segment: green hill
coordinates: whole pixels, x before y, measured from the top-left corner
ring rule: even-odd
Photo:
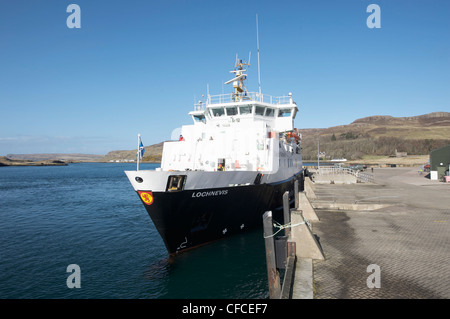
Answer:
[[[103,155],[84,154],[74,153],[42,153],[40,154],[7,154],[6,158],[14,160],[37,161],[54,161],[75,162],[93,162],[101,160],[103,157]]]
[[[112,161],[136,161],[137,148],[133,150],[124,150],[112,151],[108,153],[104,156],[102,160],[107,162]],[[160,143],[144,147],[145,150],[142,162],[159,162],[161,161],[163,146],[164,141]]]
[[[378,155],[383,156],[395,156],[396,152],[405,152],[409,155],[428,155],[431,150],[450,144],[450,112],[436,112],[423,115],[411,117],[372,116],[355,120],[351,124],[319,129],[297,129],[298,133],[302,133],[302,151],[304,160],[317,160],[317,145],[319,140],[320,152],[325,152],[324,159],[341,158],[346,158],[350,160],[360,159],[364,156]]]
[[[3,166],[57,166],[66,165],[68,164],[64,162],[59,160],[43,160],[33,161],[25,159],[12,159],[4,156],[0,156],[0,167]]]

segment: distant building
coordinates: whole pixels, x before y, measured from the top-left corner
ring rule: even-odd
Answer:
[[[407,152],[398,152],[396,148],[395,150],[395,157],[407,157]]]
[[[450,165],[450,144],[446,146],[432,151],[431,150],[430,157],[430,179],[435,180],[440,180],[444,175],[449,175]]]

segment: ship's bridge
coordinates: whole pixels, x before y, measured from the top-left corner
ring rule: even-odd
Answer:
[[[192,170],[215,171],[220,164],[227,171],[234,170],[276,172],[281,165],[294,169],[301,164],[300,148],[296,141],[287,138],[285,133],[293,130],[293,121],[298,110],[296,103],[292,100],[292,95],[280,97],[276,97],[254,93],[237,95],[229,94],[210,96],[202,103],[198,103],[190,114],[194,121],[194,125],[183,125],[181,130],[184,140],[180,141],[164,142],[161,170],[174,170],[179,171]]]
[[[243,122],[264,121],[273,130],[279,132],[293,130],[293,121],[298,110],[296,103],[293,101],[291,92],[288,96],[277,97],[251,92],[240,96],[233,94],[209,95],[205,102],[200,102],[195,105],[195,110],[189,113],[192,117],[195,125],[211,124],[222,125],[226,125],[230,123]]]

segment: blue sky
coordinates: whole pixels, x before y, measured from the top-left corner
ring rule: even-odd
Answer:
[[[221,84],[229,79],[236,53],[244,59],[252,52],[247,84],[249,91],[257,91],[256,13],[259,19],[259,29],[262,93],[278,96],[292,93],[300,109],[294,124],[298,128],[319,128],[347,124],[358,118],[374,115],[411,116],[437,111],[450,111],[450,2],[433,0],[398,0],[236,1],[174,0],[170,1],[80,0],[0,0],[0,155],[15,153],[80,153],[105,154],[109,151],[136,148],[138,132],[146,146],[170,139],[173,129],[192,122],[187,113],[193,109],[194,98],[199,99],[209,84],[210,94],[228,93],[232,88]],[[381,29],[371,29],[366,26],[367,6],[373,2],[381,8]],[[73,2],[81,7],[81,29],[68,29],[66,7]]]

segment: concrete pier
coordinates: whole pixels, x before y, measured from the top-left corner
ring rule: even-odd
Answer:
[[[313,260],[310,258],[297,258],[296,266],[296,270],[294,282],[292,290],[292,299],[314,299],[313,286]]]
[[[317,184],[305,177],[305,191],[298,194],[298,206],[290,212],[290,232],[289,240],[295,248],[295,267],[289,267],[288,285],[283,283],[283,298],[302,299],[402,299],[406,298],[421,299],[450,299],[450,293],[450,211],[450,184],[430,180],[417,172],[416,168],[378,168],[374,171],[376,183],[334,184]],[[312,221],[307,220],[306,213]]]
[[[376,168],[374,172],[376,184],[313,184],[309,186],[316,197],[310,201],[321,222],[312,223],[312,231],[317,237],[325,255],[326,260],[312,260],[314,296],[317,299],[361,299],[381,298],[390,299],[406,298],[429,299],[450,299],[450,206],[450,184],[430,180],[418,174],[417,168]],[[373,287],[370,283],[374,276],[378,276],[380,287]],[[374,265],[380,270],[373,274]],[[308,287],[308,282],[303,288]]]
[[[306,177],[305,182],[305,191],[298,194],[299,199],[297,208],[291,211],[291,240],[295,243],[296,251],[296,263],[291,295],[293,299],[313,299],[313,260],[324,260],[325,258],[321,247],[312,231],[312,223],[319,221],[314,209],[306,195],[306,193],[313,195],[312,185],[310,179]]]

